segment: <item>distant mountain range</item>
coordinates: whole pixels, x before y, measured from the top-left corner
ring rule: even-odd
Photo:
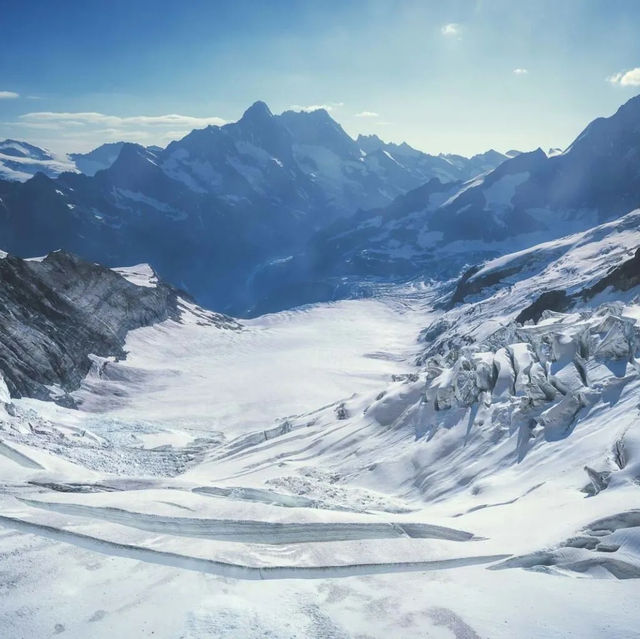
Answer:
[[[434,177],[444,181],[459,180],[493,168],[508,157],[493,151],[469,159],[458,156],[432,156],[403,145],[386,144],[374,135],[354,140],[323,110],[273,115],[265,103],[255,102],[236,123],[197,130],[163,149],[124,143],[106,144],[87,154],[71,154],[60,176],[52,169],[46,174],[40,173],[25,182],[0,181],[0,228],[5,249],[22,256],[41,255],[59,247],[110,265],[149,261],[166,279],[186,289],[205,304],[244,316],[255,306],[251,284],[254,274],[265,265],[299,250],[311,236],[335,220],[352,215],[358,210],[387,205],[396,197]],[[33,170],[51,154],[26,145]]]
[[[374,173],[379,179],[380,198],[387,199],[436,176],[443,181],[464,180],[494,168],[517,151],[503,154],[493,150],[469,158],[453,154],[430,155],[412,148],[407,144],[384,143],[377,135],[361,135],[354,141],[323,108],[312,112],[287,111],[280,115],[273,115],[264,102],[256,102],[242,117],[243,126],[229,125],[222,127],[212,126],[200,131],[194,131],[185,138],[170,145],[179,155],[164,157],[166,171],[187,182],[197,190],[225,192],[225,182],[217,182],[190,161],[200,159],[214,170],[221,170],[217,163],[226,161],[223,150],[231,156],[252,154],[249,147],[232,149],[221,140],[243,141],[251,121],[257,126],[257,136],[253,141],[258,149],[269,152],[265,135],[280,136],[282,144],[290,146],[289,154],[305,173],[324,184],[339,200],[349,198],[338,193],[340,189],[358,191],[357,183]],[[113,166],[126,142],[106,143],[87,153],[57,154],[29,143],[8,139],[0,142],[0,179],[24,182],[39,172],[53,178],[66,171],[82,173],[89,176]],[[196,151],[195,146],[212,144],[222,146],[217,153]],[[191,159],[180,152],[187,137],[195,155]],[[148,146],[147,151],[158,156],[165,150],[158,146]],[[392,192],[384,194],[387,181]],[[260,164],[259,152],[254,158]],[[369,195],[379,204],[379,198]],[[246,170],[244,176],[251,181]],[[371,190],[368,184],[364,190]]]
[[[39,255],[61,248],[110,266],[149,261],[163,278],[190,293],[202,304],[241,316],[317,301],[366,293],[370,285],[418,277],[453,277],[469,264],[590,226],[623,214],[640,205],[639,139],[640,97],[632,99],[613,116],[593,121],[566,151],[497,154],[494,150],[468,159],[452,155],[428,155],[406,145],[386,144],[374,135],[352,139],[326,111],[272,113],[262,101],[252,105],[238,122],[194,131],[163,149],[124,143],[102,146],[90,153],[68,156],[77,172],[64,172],[54,178],[40,172],[25,182],[0,180],[0,228],[3,249],[21,256]],[[42,150],[10,141],[8,150],[37,162],[49,162]]]
[[[0,179],[12,181],[25,182],[39,172],[53,178],[64,172],[79,172],[92,177],[97,171],[109,168],[115,162],[125,142],[120,142],[104,144],[87,153],[56,154],[48,150],[23,141],[7,139],[0,142]],[[159,152],[163,150],[159,147],[147,147],[150,152]]]
[[[264,291],[260,310],[270,310],[271,299],[294,299],[303,291],[315,291],[330,299],[330,295],[347,296],[365,294],[370,286],[417,277],[453,278],[466,266],[588,228],[625,214],[640,206],[640,100],[639,96],[630,100],[609,118],[600,118],[591,123],[564,152],[547,154],[540,149],[512,157],[493,170],[466,182],[442,182],[435,179],[397,198],[389,205],[357,213],[349,218],[341,219],[314,235],[303,250],[286,261],[265,267],[256,278],[256,293]]]

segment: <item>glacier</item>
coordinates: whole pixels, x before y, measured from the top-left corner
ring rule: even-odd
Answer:
[[[634,255],[640,240],[637,210],[618,220],[485,263],[457,280],[380,287],[374,297],[316,304],[239,321],[207,312],[178,290],[169,313],[125,332],[121,353],[87,354],[87,375],[64,391],[72,401],[13,394],[0,384],[0,547],[6,579],[0,606],[1,626],[13,636],[140,636],[329,637],[415,635],[481,637],[633,636],[639,622],[634,603],[640,569],[640,428],[638,418],[640,390],[640,284]],[[164,285],[147,265],[109,270],[96,266],[89,270],[102,287],[159,296]],[[53,265],[84,273],[83,265],[59,253],[19,270],[25,282]],[[562,311],[546,307],[542,291],[564,293]]]

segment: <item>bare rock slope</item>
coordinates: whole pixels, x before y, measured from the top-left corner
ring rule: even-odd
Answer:
[[[149,285],[139,285],[121,274],[105,267],[84,261],[65,251],[56,251],[40,260],[25,260],[9,255],[0,260],[0,371],[12,397],[28,396],[69,402],[68,392],[77,388],[91,366],[90,355],[124,357],[123,346],[126,334],[130,330],[171,319],[179,320],[181,293],[165,283],[154,281]],[[223,323],[228,319],[216,316]]]

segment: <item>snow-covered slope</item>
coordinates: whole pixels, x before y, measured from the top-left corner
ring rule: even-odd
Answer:
[[[127,333],[124,359],[99,358],[73,395],[79,411],[35,399],[3,399],[0,436],[1,546],[9,590],[0,602],[3,625],[11,634],[87,636],[283,637],[438,636],[510,638],[633,637],[640,621],[635,600],[640,572],[640,433],[638,420],[640,283],[636,253],[640,238],[637,210],[615,222],[476,267],[459,282],[379,288],[377,298],[314,305],[245,321],[241,330],[220,330],[205,320],[197,307],[184,304],[178,316]],[[142,291],[153,290],[153,275],[139,266],[120,272]],[[545,309],[540,295],[561,290],[567,295],[562,311]]]
[[[54,177],[65,171],[76,171],[76,165],[68,157],[51,152],[23,141],[8,139],[0,141],[0,179],[23,182],[29,179],[38,172]]]
[[[0,179],[10,181],[25,182],[39,172],[53,178],[64,172],[81,173],[88,176],[94,176],[97,171],[108,169],[117,159],[125,142],[120,142],[104,144],[87,153],[57,154],[24,141],[7,139],[0,142]],[[156,146],[151,146],[146,149],[154,155],[160,153],[162,149]]]

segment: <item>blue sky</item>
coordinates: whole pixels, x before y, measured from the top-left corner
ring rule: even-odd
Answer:
[[[592,118],[609,114],[640,90],[640,2],[635,0],[260,0],[166,2],[162,0],[3,1],[0,29],[0,136],[25,139],[62,151],[86,150],[106,141],[121,139],[164,144],[193,128],[236,119],[256,99],[264,99],[275,113],[294,106],[326,105],[350,134],[375,133],[390,141],[405,141],[425,151],[471,154],[492,147],[503,150],[567,145]]]

